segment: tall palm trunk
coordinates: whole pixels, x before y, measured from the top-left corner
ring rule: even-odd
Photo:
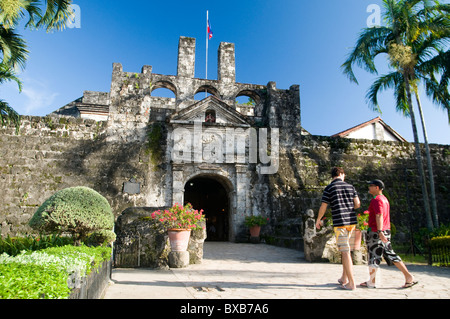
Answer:
[[[424,140],[425,148],[426,152],[428,169],[430,186],[431,198],[431,205],[434,227],[438,228],[439,226],[436,198],[435,189],[434,176],[431,157],[428,141],[426,128],[425,121],[422,109],[421,104],[420,98],[416,88],[415,95],[418,106],[420,116],[422,125]]]
[[[407,94],[407,98],[409,110],[413,131],[415,147],[416,157],[419,173],[419,181],[421,185],[426,218],[427,226],[430,231],[433,230],[433,226],[430,209],[427,187],[426,188],[425,180],[424,175],[425,177],[423,166],[421,153],[416,124],[414,111],[412,103],[410,81],[409,76],[407,72],[404,72],[404,77]]]

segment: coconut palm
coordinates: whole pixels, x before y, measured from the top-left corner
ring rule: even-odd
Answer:
[[[28,52],[25,40],[15,31],[22,18],[29,17],[25,27],[34,29],[45,28],[47,31],[63,29],[73,16],[73,11],[71,7],[72,0],[48,0],[44,1],[36,0],[0,0],[0,54],[0,84],[12,80],[17,82],[21,91],[22,84],[16,75],[16,69],[25,69],[25,64],[28,56]],[[1,107],[0,112],[2,125],[11,121],[15,123],[17,128],[20,118],[17,113],[5,102],[1,100]],[[45,6],[45,11],[40,8]]]
[[[73,0],[48,0],[44,1],[38,0],[2,0],[0,3],[0,23],[6,28],[16,28],[20,19],[24,17],[26,13],[28,16],[28,20],[25,27],[36,28],[44,28],[48,31],[55,30],[63,30],[70,18],[73,17],[73,11],[71,7]],[[44,10],[40,7],[45,7],[45,10]]]
[[[20,116],[14,109],[10,107],[8,103],[2,100],[0,100],[0,116],[1,126],[6,125],[12,122],[15,126],[16,127],[16,131],[18,131],[20,122]]]
[[[435,59],[434,64],[428,62],[433,59],[433,53],[443,59],[442,47],[449,38],[449,5],[441,5],[438,1],[416,0],[383,0],[385,11],[384,15],[386,26],[364,29],[360,35],[355,47],[342,67],[344,72],[353,82],[358,83],[352,69],[354,64],[376,75],[377,71],[374,60],[380,54],[387,54],[389,65],[396,71],[377,79],[368,92],[368,97],[374,110],[380,111],[376,98],[376,94],[380,88],[395,88],[396,108],[411,118],[417,161],[428,229],[433,229],[433,225],[425,179],[412,99],[412,91],[417,94],[417,83],[420,78],[426,79],[427,93],[432,96],[434,101],[440,103],[445,107],[448,102],[443,99],[448,95],[448,76],[443,75],[441,83],[437,83],[434,73],[449,68]],[[437,224],[437,211],[434,218]]]

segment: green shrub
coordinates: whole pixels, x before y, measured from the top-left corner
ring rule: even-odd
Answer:
[[[56,299],[67,298],[70,294],[70,289],[67,284],[67,274],[58,270],[54,265],[41,266],[29,264],[12,263],[10,264],[0,264],[0,299]]]
[[[10,298],[17,299],[27,299],[46,298],[55,299],[68,297],[72,288],[76,288],[81,278],[87,276],[93,270],[99,268],[102,262],[111,258],[111,248],[105,247],[98,247],[76,246],[69,245],[61,247],[55,247],[33,252],[28,252],[22,251],[19,255],[12,257],[5,253],[0,256],[0,299]]]
[[[70,232],[76,241],[76,244],[80,244],[89,233],[103,230],[112,232],[114,224],[114,217],[112,213],[110,205],[104,197],[94,190],[86,187],[72,187],[58,191],[43,203],[38,209],[28,224],[33,228],[41,232],[47,233],[62,232]]]
[[[433,247],[450,247],[450,236],[438,236],[440,237],[435,237],[431,238],[430,242],[430,246]]]
[[[11,256],[17,255],[22,251],[34,251],[43,249],[51,247],[55,247],[73,244],[73,239],[68,237],[63,237],[55,235],[45,236],[46,235],[36,237],[29,235],[25,237],[11,237],[9,236],[4,239],[0,238],[0,254],[6,253]]]
[[[450,266],[450,236],[440,236],[438,237],[434,237],[429,241],[431,256],[432,254],[432,264],[439,266]]]

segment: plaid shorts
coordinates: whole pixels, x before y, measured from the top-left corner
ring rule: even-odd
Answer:
[[[336,241],[338,248],[339,252],[348,252],[354,250],[355,237],[355,233],[356,225],[348,225],[346,226],[342,226],[334,227],[335,237],[336,235]]]
[[[387,243],[383,243],[379,237],[377,232],[368,231],[367,236],[367,247],[369,255],[368,265],[374,267],[378,267],[381,263],[383,256],[389,266],[393,265],[394,262],[401,262],[402,260],[394,251],[390,242],[391,236],[390,230],[384,230],[383,233],[387,239]]]

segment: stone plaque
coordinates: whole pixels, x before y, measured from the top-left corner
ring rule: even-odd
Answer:
[[[133,194],[140,194],[140,183],[136,182],[134,179],[130,179],[130,181],[124,183],[123,186],[123,191],[124,193]]]

